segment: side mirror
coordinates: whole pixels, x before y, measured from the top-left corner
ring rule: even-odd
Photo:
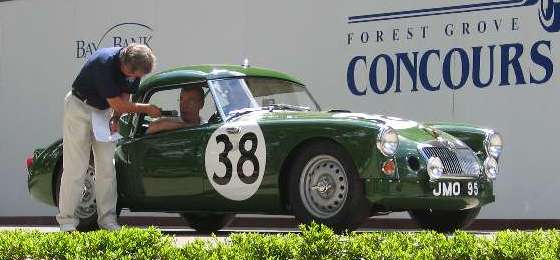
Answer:
[[[124,137],[128,137],[130,133],[131,129],[132,122],[132,114],[126,113],[122,115],[121,116],[119,120],[119,133]]]

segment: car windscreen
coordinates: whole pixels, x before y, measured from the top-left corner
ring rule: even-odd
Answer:
[[[213,80],[209,81],[209,85],[213,91],[218,105],[222,110],[226,117],[237,112],[255,110],[266,108],[267,109],[307,111],[316,111],[320,110],[307,91],[304,86],[288,81],[270,78],[252,78],[237,78]]]

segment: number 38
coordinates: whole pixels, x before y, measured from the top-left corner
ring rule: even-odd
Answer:
[[[258,159],[255,154],[258,144],[258,139],[255,133],[249,132],[240,137],[239,148],[241,155],[236,166],[238,176],[241,181],[246,184],[252,184],[258,179],[260,166]],[[221,134],[216,137],[216,143],[224,143],[224,150],[219,155],[219,162],[225,166],[226,172],[222,178],[214,172],[212,179],[219,185],[226,185],[231,181],[233,166],[231,161],[228,156],[233,148],[233,145],[226,134]],[[248,161],[253,165],[253,170],[252,174],[245,174],[243,167],[244,163]],[[248,150],[244,147],[248,141],[251,141],[251,148]]]

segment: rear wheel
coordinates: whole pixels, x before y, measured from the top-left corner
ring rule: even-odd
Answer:
[[[480,208],[475,208],[471,209],[458,211],[428,210],[413,210],[409,211],[409,214],[419,227],[444,233],[450,233],[456,230],[464,228],[469,226],[480,212]]]
[[[363,183],[358,174],[350,157],[339,145],[326,141],[322,141],[310,145],[303,148],[293,162],[290,173],[288,191],[291,205],[297,221],[308,224],[313,221],[327,225],[337,232],[357,229],[368,216],[370,206],[365,196]]]
[[[201,233],[208,234],[219,231],[221,229],[231,223],[235,215],[236,214],[214,214],[192,213],[185,213],[180,215],[187,221],[192,228]]]
[[[75,211],[75,215],[79,220],[79,225],[75,228],[79,231],[90,231],[99,229],[97,222],[97,208],[95,196],[95,169],[93,161],[93,156],[91,156],[90,162],[86,172],[86,176],[82,188],[81,198],[79,203]],[[58,170],[58,174],[56,182],[56,204],[58,208],[59,202],[59,198],[61,182],[63,171],[62,161]]]
[[[79,220],[79,225],[75,228],[79,231],[89,231],[98,230],[99,228],[97,221],[98,214],[97,213],[97,207],[95,195],[95,169],[94,165],[93,154],[91,154],[89,163],[82,188],[81,198],[75,211],[75,215]],[[61,182],[63,171],[62,160],[57,170],[57,177],[55,187],[56,190],[55,197],[56,206],[58,207]],[[121,209],[117,207],[116,213],[118,217],[120,215]]]

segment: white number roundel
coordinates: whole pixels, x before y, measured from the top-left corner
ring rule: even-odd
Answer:
[[[262,181],[266,164],[266,149],[265,140],[260,127],[256,121],[247,121],[243,122],[236,122],[224,124],[211,135],[206,147],[205,156],[205,167],[208,178],[215,190],[226,198],[237,201],[246,200],[256,193],[259,188]]]

